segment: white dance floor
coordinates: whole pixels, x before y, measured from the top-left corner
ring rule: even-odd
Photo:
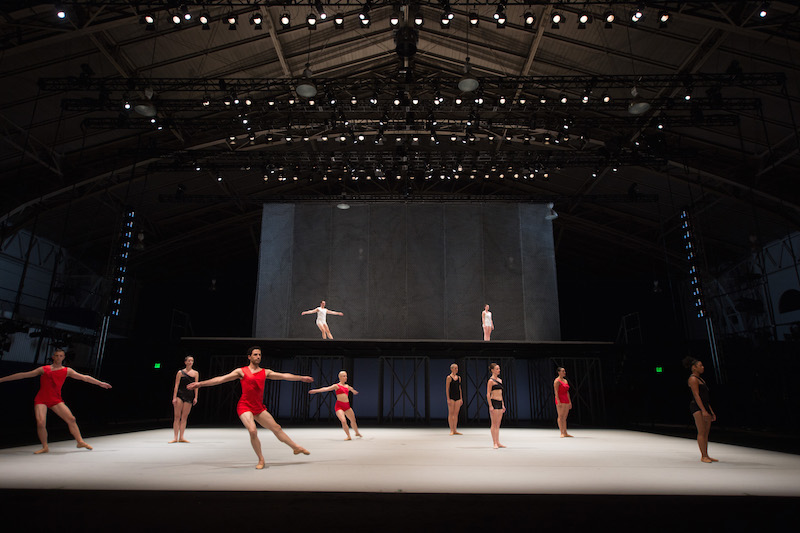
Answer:
[[[86,439],[95,450],[77,450],[73,441],[51,443],[49,454],[33,455],[38,446],[27,446],[0,450],[0,489],[227,491],[288,491],[399,493],[649,495],[752,496],[800,496],[800,456],[722,444],[710,443],[710,454],[721,462],[713,464],[701,464],[695,440],[618,430],[571,430],[575,438],[561,440],[555,430],[502,428],[501,439],[508,448],[493,450],[488,429],[465,428],[462,436],[449,436],[447,429],[363,427],[364,438],[346,442],[340,427],[284,427],[291,438],[311,451],[311,456],[296,456],[267,430],[259,431],[268,467],[261,471],[254,470],[256,460],[245,428],[188,428],[189,444],[166,444],[172,435],[170,428]]]

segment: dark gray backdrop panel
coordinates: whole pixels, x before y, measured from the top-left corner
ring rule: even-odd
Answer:
[[[446,320],[445,339],[482,339],[481,314],[484,304],[482,236],[482,207],[474,204],[468,205],[446,205],[445,210],[445,232],[446,238],[445,301]]]
[[[561,340],[554,243],[552,236],[552,221],[544,218],[550,211],[546,205],[536,204],[523,204],[519,206],[520,212],[520,237],[522,245],[524,294],[525,339],[556,341]]]
[[[294,226],[294,250],[292,268],[292,301],[289,324],[289,338],[313,338],[322,336],[315,324],[316,314],[301,316],[300,312],[317,307],[321,300],[328,300],[330,263],[331,217],[331,210],[336,208],[330,205],[304,205],[296,207]],[[328,321],[333,324],[333,318]]]
[[[445,246],[443,217],[444,205],[419,205],[413,204],[406,207],[408,226],[407,237],[407,290],[408,300],[407,331],[408,337],[426,339],[445,339],[444,319],[445,315],[444,300],[444,268]]]
[[[405,205],[372,204],[370,208],[369,237],[370,247],[369,298],[367,338],[408,338],[406,330],[407,302],[406,253],[407,238],[406,231],[407,226]]]
[[[518,204],[494,204],[484,206],[483,247],[483,264],[485,281],[484,301],[489,305],[495,327],[492,340],[525,340],[525,331],[523,321],[523,303],[522,264],[520,251],[519,216]]]
[[[369,300],[368,281],[370,255],[369,230],[369,219],[370,207],[366,205],[353,205],[349,210],[338,210],[333,213],[333,228],[329,296],[328,306],[332,309],[345,313],[343,317],[335,316],[329,318],[328,323],[335,338],[349,338],[353,339],[366,338],[370,336],[367,330],[368,318],[367,313]]]
[[[295,206],[290,204],[265,204],[263,208],[258,279],[254,318],[254,334],[259,337],[283,338],[289,335],[289,318],[291,289],[292,256],[294,244],[294,218]]]

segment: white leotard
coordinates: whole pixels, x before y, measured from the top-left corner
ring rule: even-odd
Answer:
[[[484,315],[484,319],[483,324],[484,327],[489,327],[493,326],[492,317],[492,315],[490,311],[486,311]]]
[[[317,309],[316,307],[317,316],[316,323],[319,325],[323,324],[327,324],[326,319],[326,315],[328,311],[328,310],[324,308],[318,307]]]

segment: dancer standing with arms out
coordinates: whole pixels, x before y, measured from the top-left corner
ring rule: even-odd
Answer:
[[[336,390],[335,414],[340,421],[347,436],[345,440],[351,440],[350,431],[347,421],[349,419],[356,436],[362,437],[358,429],[354,412],[350,405],[349,400],[348,392],[352,392],[355,396],[359,393],[351,386],[347,384],[347,373],[343,370],[338,373],[339,383],[326,387],[310,390],[308,394],[313,394]]]
[[[562,367],[558,367],[557,371],[558,375],[554,381],[554,386],[555,402],[558,418],[558,425],[560,432],[560,437],[573,437],[567,431],[567,417],[572,407],[571,400],[569,393],[569,384],[566,378],[566,370]]]
[[[194,358],[191,356],[186,356],[184,360],[185,368],[178,371],[176,375],[172,401],[174,412],[174,420],[173,425],[174,439],[168,443],[186,443],[190,442],[184,438],[184,434],[187,423],[188,415],[193,405],[196,405],[198,398],[198,390],[190,391],[187,387],[189,383],[195,382],[199,381],[199,373],[193,369]]]
[[[306,315],[316,313],[317,315],[316,324],[322,334],[322,339],[334,339],[327,324],[326,317],[327,314],[343,316],[343,312],[337,312],[326,308],[326,303],[323,299],[320,304],[320,306],[314,309],[302,312],[301,315]]]
[[[461,379],[458,375],[458,365],[454,363],[449,366],[451,371],[446,380],[446,391],[448,410],[448,422],[450,429],[450,435],[463,435],[457,429],[458,416],[460,408],[463,403],[461,387]]]
[[[489,306],[490,305],[486,304],[482,312],[481,317],[481,321],[484,334],[484,341],[489,341],[494,327],[492,318],[492,314],[489,310]]]
[[[46,420],[47,412],[49,408],[66,422],[70,432],[77,442],[77,448],[85,448],[92,451],[91,446],[83,440],[74,415],[63,401],[61,397],[61,389],[67,377],[79,380],[99,386],[105,389],[111,389],[111,384],[100,381],[90,376],[81,374],[63,365],[66,356],[64,350],[56,349],[52,356],[53,364],[43,366],[31,371],[13,374],[0,379],[0,383],[40,376],[40,388],[34,400],[34,412],[36,420],[38,436],[43,448],[33,453],[40,454],[49,452],[47,439]]]
[[[220,376],[204,381],[190,383],[187,388],[194,391],[196,388],[213,386],[239,379],[242,387],[242,395],[237,405],[237,414],[249,433],[251,444],[259,460],[255,469],[264,469],[265,461],[258,436],[256,422],[265,428],[273,432],[277,439],[291,447],[295,455],[302,453],[309,456],[309,451],[293,442],[277,423],[267,410],[263,403],[265,384],[266,379],[277,380],[313,382],[313,378],[309,376],[300,376],[288,373],[281,373],[259,367],[262,357],[260,346],[254,346],[248,349],[248,355],[249,365],[235,370],[226,375]]]
[[[487,383],[487,399],[489,406],[490,422],[491,420],[490,430],[494,449],[507,447],[502,445],[499,440],[499,430],[503,415],[506,410],[503,398],[503,385],[502,380],[499,376],[500,370],[500,366],[495,363],[491,363],[489,367],[491,375]]]
[[[690,410],[696,423],[698,444],[701,454],[701,461],[705,463],[719,462],[718,460],[708,456],[708,441],[711,423],[716,421],[716,416],[710,404],[710,397],[709,390],[705,382],[701,376],[704,372],[704,367],[702,362],[691,357],[687,357],[683,360],[683,364],[686,368],[691,370],[691,374],[687,381],[692,394],[692,399],[690,402]]]

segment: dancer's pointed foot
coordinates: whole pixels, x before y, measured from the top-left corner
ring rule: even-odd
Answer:
[[[76,447],[79,448],[85,448],[89,450],[91,450],[94,448],[84,441],[80,442],[78,442]]]
[[[355,434],[357,437],[361,438],[363,437],[359,432],[355,432]]]
[[[702,457],[701,460],[701,462],[707,463],[711,463],[713,462],[711,458],[709,457]]]
[[[560,436],[560,438],[570,437],[574,437],[573,436],[567,433],[562,433]]]
[[[711,462],[719,462],[719,460],[716,460],[718,459],[708,457],[709,460],[710,458]]]
[[[455,432],[451,434],[456,435],[461,435],[463,434],[457,431],[455,431]]]
[[[306,455],[310,455],[310,452],[306,449],[302,447],[299,447],[293,450],[294,455],[302,454]]]
[[[353,439],[349,436],[348,436],[343,440],[348,441],[352,440]]]
[[[168,441],[169,444],[176,443],[179,441],[176,439],[172,439],[174,440]]]
[[[181,439],[177,442],[184,443],[190,443],[190,441],[183,439]]]
[[[264,469],[265,465],[264,461],[262,459],[255,467],[255,469],[259,470]]]
[[[49,448],[46,446],[44,446],[44,447],[32,453],[37,454],[49,453]]]
[[[498,444],[494,444],[493,447],[494,449],[498,449],[499,448]]]

